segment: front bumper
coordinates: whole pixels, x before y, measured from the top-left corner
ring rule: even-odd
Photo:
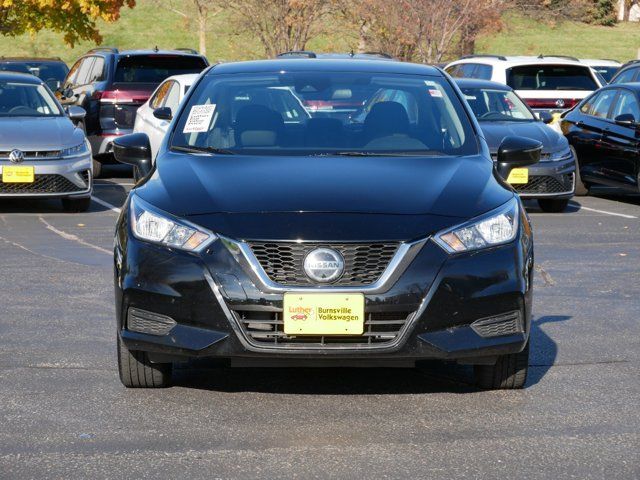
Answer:
[[[307,343],[294,340],[282,343],[254,335],[248,325],[276,317],[282,311],[283,293],[264,286],[245,268],[223,241],[216,241],[200,254],[186,253],[139,241],[131,235],[125,208],[117,227],[115,247],[115,288],[118,331],[129,349],[148,351],[152,360],[164,361],[168,358],[199,357],[262,361],[297,359],[290,365],[296,365],[303,360],[326,362],[332,360],[381,361],[385,362],[442,359],[485,361],[498,355],[522,351],[528,339],[531,313],[533,249],[529,224],[523,212],[519,235],[512,243],[478,252],[449,256],[429,238],[421,242],[415,256],[403,266],[402,274],[374,290],[363,289],[365,296],[365,315],[369,318],[395,318],[398,326],[393,335],[375,342],[330,340]],[[131,311],[159,316],[169,325],[166,332],[147,333],[129,328]],[[497,335],[480,328],[485,320],[511,314],[518,327]]]
[[[24,166],[33,166],[35,182],[31,183],[5,183],[1,181],[3,167],[14,165],[7,160],[0,160],[0,198],[18,197],[25,198],[82,198],[91,196],[93,186],[91,153],[87,154],[73,158],[64,159],[28,160],[19,165]]]
[[[520,185],[512,185],[517,193],[523,198],[529,198],[533,199],[544,198],[554,198],[561,199],[570,198],[574,195],[575,189],[575,160],[572,156],[566,160],[554,161],[542,161],[529,167],[529,183]]]

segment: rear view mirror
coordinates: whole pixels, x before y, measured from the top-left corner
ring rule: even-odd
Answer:
[[[617,125],[629,127],[637,127],[638,125],[635,118],[633,114],[627,113],[616,116],[614,120]]]
[[[537,113],[539,120],[546,124],[550,124],[554,119],[553,115],[549,112],[545,111],[542,111]]]
[[[173,117],[171,108],[167,107],[162,107],[154,110],[153,113],[154,117],[163,120],[171,120]]]
[[[77,106],[73,105],[66,108],[67,114],[70,120],[75,124],[85,119],[86,113],[84,108]]]
[[[536,140],[524,137],[509,136],[504,138],[498,149],[497,160],[497,171],[504,179],[508,178],[509,174],[513,168],[525,167],[539,162],[542,148],[542,143]]]
[[[113,153],[115,158],[118,162],[131,165],[137,168],[141,177],[148,175],[152,168],[151,157],[151,149],[149,139],[147,135],[143,133],[134,133],[116,138],[113,142]]]

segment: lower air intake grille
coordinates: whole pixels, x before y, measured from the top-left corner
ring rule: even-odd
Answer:
[[[518,193],[528,194],[547,193],[567,193],[573,191],[574,174],[572,173],[556,176],[530,176],[528,184],[514,185],[514,187]]]
[[[496,316],[479,319],[471,324],[471,328],[479,335],[486,338],[491,337],[495,337],[520,333],[524,331],[521,313],[520,311],[514,311],[508,313]]]
[[[4,183],[0,182],[0,194],[43,194],[66,193],[70,193],[82,191],[87,189],[87,187],[80,187],[76,185],[63,176],[55,174],[36,174],[33,183]]]
[[[363,335],[349,336],[321,336],[309,335],[299,336],[285,335],[284,330],[284,324],[281,313],[275,312],[236,311],[235,314],[244,332],[254,344],[266,346],[287,348],[287,346],[294,344],[302,344],[309,348],[320,348],[329,346],[370,345],[382,346],[395,340],[408,320],[411,312],[373,312],[365,313],[364,331]]]
[[[127,329],[131,331],[159,336],[166,335],[177,323],[169,317],[162,315],[134,308],[129,308],[127,318]]]
[[[287,242],[273,243],[253,242],[249,244],[258,261],[271,280],[279,284],[289,286],[317,285],[304,274],[303,263],[307,254],[314,249],[322,247],[334,249],[340,253],[344,259],[345,263],[343,276],[330,285],[337,286],[361,286],[373,284],[382,274],[398,249],[398,244],[310,244]]]

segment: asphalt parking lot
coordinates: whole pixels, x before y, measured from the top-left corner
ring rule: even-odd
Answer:
[[[163,391],[125,390],[117,378],[112,277],[112,232],[118,209],[132,185],[122,168],[109,169],[110,178],[97,180],[91,211],[81,214],[64,214],[57,201],[0,202],[0,344],[0,478],[325,478],[640,478],[640,196],[624,196],[609,192],[575,200],[565,214],[544,214],[532,206],[530,213],[535,227],[536,269],[530,377],[524,390],[484,392],[472,387],[467,367],[437,364],[414,370],[290,369],[226,369],[202,361],[177,371],[175,387]]]

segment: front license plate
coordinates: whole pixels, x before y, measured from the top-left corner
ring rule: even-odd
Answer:
[[[2,183],[34,183],[34,166],[4,166],[2,170]]]
[[[528,183],[528,168],[515,168],[511,170],[511,171],[508,177],[507,182],[511,184],[524,184]]]
[[[292,293],[284,293],[283,317],[284,321],[284,332],[288,335],[362,335],[364,328],[364,294],[326,294],[314,293],[306,294]]]

